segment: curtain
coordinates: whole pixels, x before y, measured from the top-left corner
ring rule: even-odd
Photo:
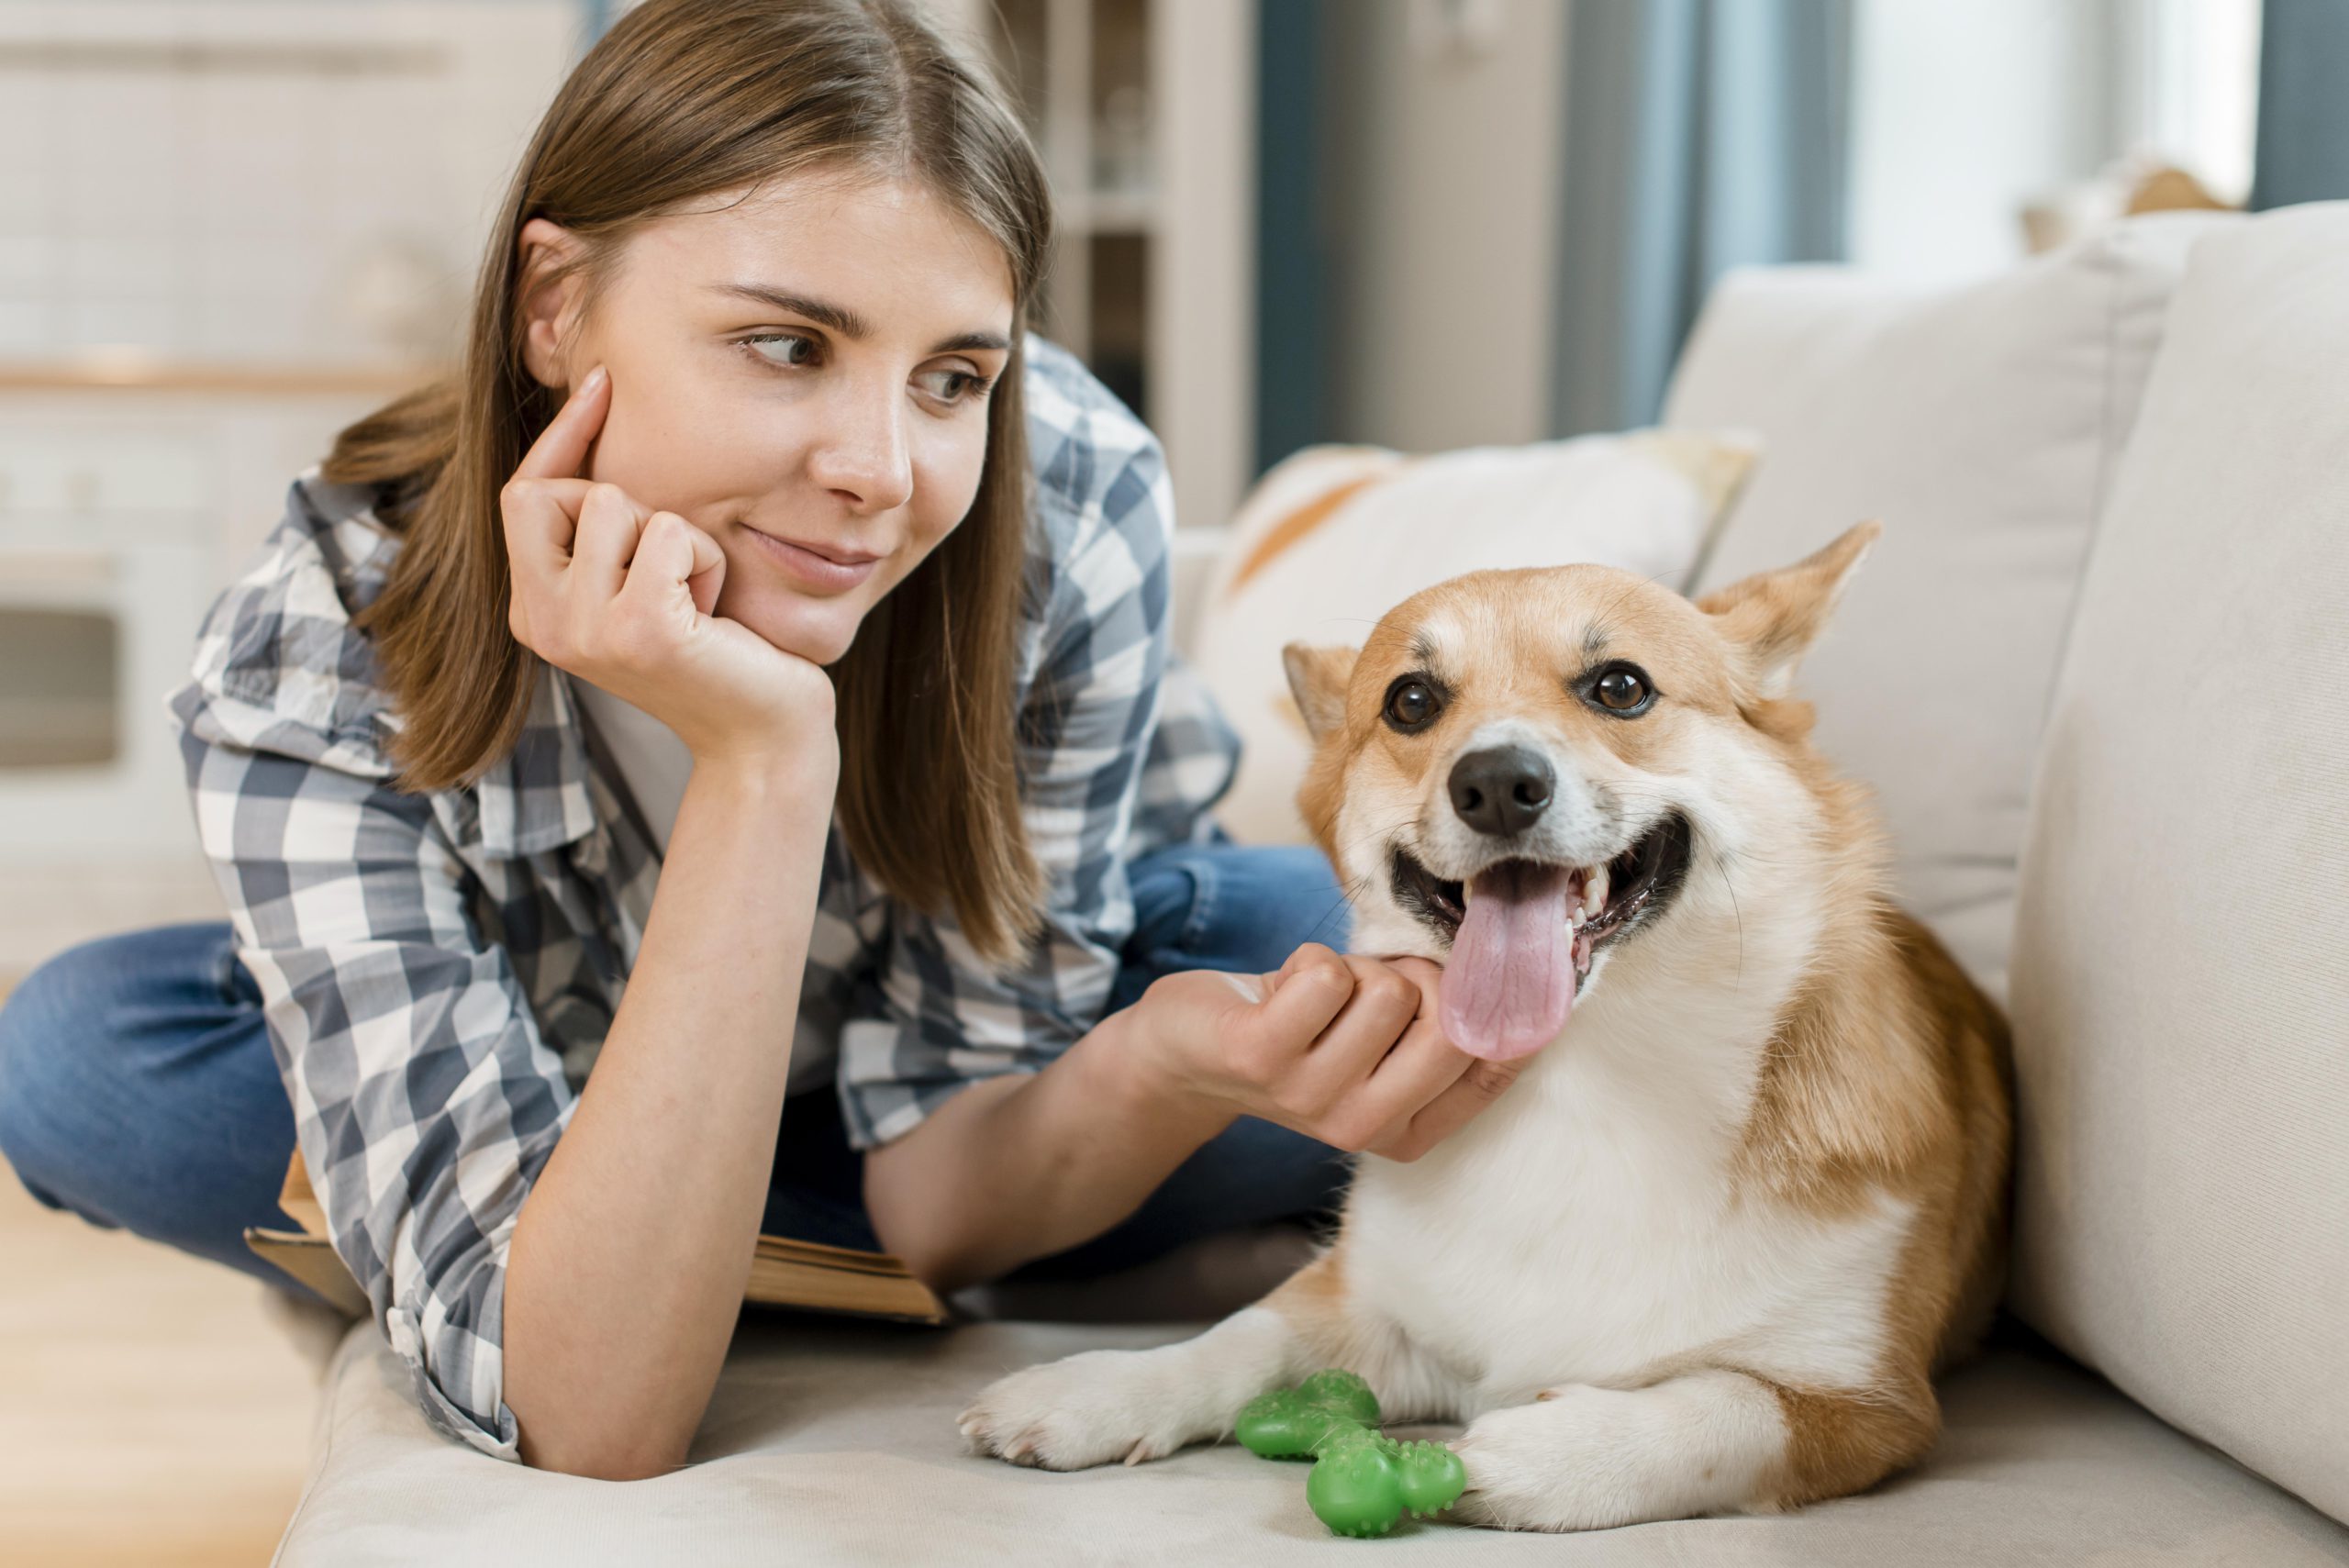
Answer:
[[[1329,235],[1330,148],[1322,122],[1328,101],[1332,0],[1261,0],[1258,19],[1254,462],[1252,478],[1304,446],[1331,439],[1329,300],[1334,260]]]
[[[1709,286],[1725,268],[1742,264],[1841,259],[1844,255],[1851,0],[1573,0],[1568,29],[1553,426],[1562,435],[1652,423],[1661,406],[1669,372]]]
[[[2349,5],[2341,0],[2264,0],[2254,153],[2254,178],[2249,206],[2255,211],[2305,201],[2349,197]]]

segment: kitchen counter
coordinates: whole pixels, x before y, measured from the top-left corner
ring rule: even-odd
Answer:
[[[136,352],[105,352],[40,360],[0,360],[0,393],[147,392],[259,397],[319,395],[392,396],[431,380],[446,367],[417,362],[286,362],[170,360]]]

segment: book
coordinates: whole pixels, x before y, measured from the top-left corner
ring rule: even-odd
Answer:
[[[758,1236],[744,1296],[745,1305],[791,1308],[932,1325],[948,1321],[946,1306],[895,1256],[765,1234]],[[324,1212],[298,1151],[290,1162],[278,1204],[296,1229],[248,1228],[243,1236],[249,1248],[351,1316],[364,1317],[371,1313],[367,1299],[331,1246]]]

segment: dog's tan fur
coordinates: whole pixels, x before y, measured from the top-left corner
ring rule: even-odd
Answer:
[[[1862,791],[1835,776],[1809,744],[1810,709],[1787,695],[1792,670],[1875,535],[1869,525],[1794,567],[1740,584],[1698,603],[1595,567],[1474,574],[1430,588],[1384,619],[1361,651],[1292,649],[1288,663],[1300,710],[1319,741],[1299,806],[1335,865],[1364,862],[1346,835],[1384,834],[1432,794],[1456,750],[1379,722],[1386,694],[1399,673],[1433,668],[1457,690],[1446,734],[1471,735],[1480,724],[1531,724],[1634,809],[1644,781],[1719,773],[1763,779],[1800,829],[1721,856],[1802,860],[1801,940],[1745,1077],[1729,1080],[1740,1119],[1721,1141],[1722,1226],[1767,1226],[1792,1251],[1842,1228],[1878,1252],[1872,1364],[1831,1377],[1802,1375],[1801,1322],[1747,1336],[1753,1354],[1697,1341],[1531,1392],[1533,1400],[1579,1402],[1588,1414],[1543,1417],[1510,1401],[1502,1368],[1520,1347],[1476,1348],[1473,1327],[1411,1332],[1412,1305],[1396,1306],[1393,1262],[1361,1251],[1416,1231],[1388,1216],[1431,1212],[1474,1153],[1442,1150],[1421,1166],[1366,1165],[1336,1245],[1273,1296],[1161,1364],[1250,1370],[1239,1385],[1335,1363],[1362,1369],[1397,1415],[1484,1415],[1469,1433],[1472,1518],[1560,1529],[1723,1507],[1777,1509],[1864,1489],[1923,1455],[1939,1429],[1932,1376],[1979,1336],[2000,1283],[2009,1128],[2006,1026],[1928,931],[1889,902],[1883,845]],[[1053,1433],[1050,1407],[1079,1397],[1042,1367],[988,1390],[965,1429],[990,1450],[1044,1463],[1089,1462],[1086,1440],[1109,1441],[1126,1458],[1166,1452],[1230,1412],[1201,1408],[1167,1429],[1126,1434],[1102,1401],[1098,1429]],[[1560,665],[1634,657],[1664,697],[1638,723],[1597,711],[1560,677]],[[1609,1028],[1620,1032],[1631,1000],[1693,984],[1670,967],[1671,910],[1653,929],[1635,932],[1598,990],[1625,989]],[[1639,1430],[1645,1469],[1601,1496],[1574,1497],[1570,1458],[1598,1429]],[[1704,1413],[1681,1434],[1657,1407],[1604,1403],[1652,1388]],[[1508,1098],[1454,1142],[1535,1138],[1536,1126],[1501,1127]],[[1721,1264],[1725,1279],[1779,1243],[1765,1239]],[[1581,1007],[1548,1052],[1574,1052]],[[1746,923],[1777,918],[1776,909],[1740,909],[1738,962]],[[1542,1464],[1558,1464],[1556,1507],[1541,1495]],[[1714,1448],[1735,1461],[1715,1477]],[[1779,933],[1757,927],[1758,953]]]

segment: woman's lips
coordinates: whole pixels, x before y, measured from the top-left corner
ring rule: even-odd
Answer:
[[[859,585],[871,576],[882,558],[870,555],[837,555],[769,535],[745,524],[744,528],[766,555],[799,584],[819,593],[841,593]]]

